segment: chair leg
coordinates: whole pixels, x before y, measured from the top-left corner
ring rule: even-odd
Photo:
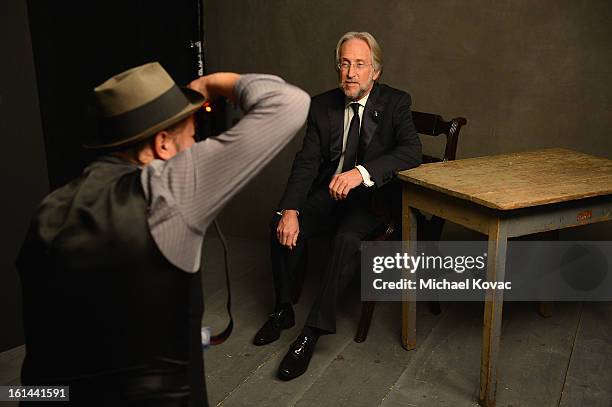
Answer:
[[[552,317],[553,312],[554,308],[554,303],[552,302],[540,301],[538,304],[538,312],[542,317],[547,318]]]
[[[439,315],[441,313],[441,309],[440,302],[438,301],[430,301],[428,302],[429,308],[431,313],[435,315]]]
[[[366,340],[371,322],[374,310],[376,303],[375,301],[367,301],[362,303],[362,307],[359,325],[358,326],[357,332],[354,338],[354,342],[360,343]]]
[[[540,301],[538,304],[538,312],[542,317],[547,318],[552,317],[554,309],[554,302],[546,301]],[[541,234],[543,240],[559,241],[559,236],[560,232],[558,229],[553,231],[546,232]]]

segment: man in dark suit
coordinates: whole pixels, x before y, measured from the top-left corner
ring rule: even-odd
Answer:
[[[382,52],[374,37],[366,32],[349,32],[341,37],[336,48],[336,66],[339,76],[339,87],[312,98],[302,150],[296,156],[286,190],[279,205],[279,210],[272,220],[271,252],[276,298],[276,308],[254,338],[255,345],[264,345],[279,339],[280,331],[294,326],[294,314],[291,305],[291,281],[309,238],[327,232],[333,235],[331,251],[317,294],[304,328],[281,363],[277,376],[283,380],[290,380],[305,373],[319,335],[336,333],[336,301],[359,265],[360,242],[383,228],[391,215],[389,204],[400,199],[391,197],[392,181],[398,171],[418,166],[421,159],[421,145],[412,121],[410,109],[411,99],[408,94],[377,82],[382,72]]]

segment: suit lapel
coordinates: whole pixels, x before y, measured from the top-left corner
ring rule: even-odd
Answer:
[[[365,152],[376,133],[378,125],[382,118],[383,101],[380,95],[380,85],[375,83],[365,106],[362,118],[362,123],[360,139],[360,150]]]
[[[332,162],[340,159],[342,151],[344,116],[344,94],[339,90],[336,95],[334,93],[334,98],[328,110],[328,113],[330,125],[330,159]]]

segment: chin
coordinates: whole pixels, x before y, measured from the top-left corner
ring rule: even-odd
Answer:
[[[359,98],[360,90],[360,89],[355,90],[353,91],[341,85],[340,87],[343,92],[348,99],[351,100],[355,100]]]

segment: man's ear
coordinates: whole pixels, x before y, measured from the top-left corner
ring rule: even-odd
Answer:
[[[154,154],[157,159],[167,160],[173,157],[176,153],[176,147],[170,133],[166,130],[162,130],[155,135],[153,145]]]
[[[379,79],[381,74],[381,73],[380,69],[379,71],[374,72],[373,76],[373,80],[375,81]]]

